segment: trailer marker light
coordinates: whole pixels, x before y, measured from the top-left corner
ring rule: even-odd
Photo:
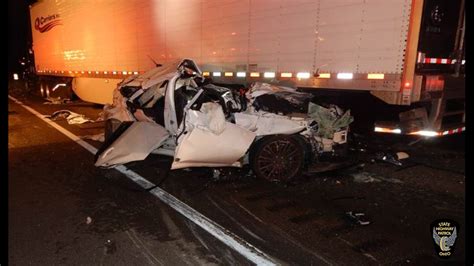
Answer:
[[[353,73],[338,73],[337,75],[337,79],[353,79]]]
[[[123,76],[124,75],[127,75],[127,71],[122,71]]]
[[[73,71],[68,71],[69,74],[73,73],[71,72]]]
[[[237,74],[237,77],[246,77],[246,72],[237,72],[236,76]]]
[[[329,73],[320,73],[318,77],[319,78],[330,78],[331,76],[331,74]]]
[[[265,72],[264,75],[265,78],[275,78],[275,72]]]
[[[204,74],[201,75],[205,76],[209,76],[210,74],[210,72],[206,72],[208,71],[202,73]]]
[[[132,73],[135,75],[138,75],[138,72],[136,71]]]
[[[260,73],[258,72],[251,72],[250,75],[250,77],[260,77]]]
[[[221,76],[221,72],[213,72],[213,76],[216,77],[220,77]]]
[[[291,78],[293,76],[292,73],[288,72],[284,72],[280,74],[280,77],[287,78]]]
[[[14,81],[15,80],[19,80],[19,77],[17,73],[14,73],[13,76]]]
[[[232,77],[233,76],[233,72],[226,72],[225,71],[224,76],[228,77]]]
[[[406,82],[404,85],[405,89],[406,88],[410,87],[410,82]]]
[[[108,74],[108,72],[106,71],[104,71],[104,74]]]
[[[310,78],[310,73],[308,72],[298,72],[297,74],[297,78],[302,79],[306,79]]]
[[[91,74],[93,72],[89,71],[88,70],[88,74]]]
[[[367,79],[384,79],[384,74],[370,73],[367,75]]]
[[[99,71],[95,71],[95,74],[99,74]]]
[[[118,73],[115,71],[114,70],[112,74],[115,75]]]

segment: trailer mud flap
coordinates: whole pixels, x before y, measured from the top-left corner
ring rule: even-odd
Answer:
[[[148,122],[134,122],[123,130],[118,130],[113,133],[118,135],[114,136],[115,140],[103,144],[105,145],[97,152],[95,166],[108,167],[133,161],[144,160],[153,150],[157,148],[167,139],[169,135],[165,128],[154,123]]]
[[[215,134],[210,131],[196,128],[186,134],[178,145],[176,151],[174,160],[171,169],[177,169],[191,167],[220,167],[231,166],[240,167],[241,165],[238,160],[244,156],[257,134],[232,123],[227,122],[224,131],[220,134]]]

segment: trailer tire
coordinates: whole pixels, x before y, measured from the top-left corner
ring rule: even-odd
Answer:
[[[295,136],[289,135],[273,135],[271,136],[266,136],[259,140],[251,150],[249,156],[251,167],[257,177],[272,181],[288,182],[300,175],[305,167],[305,148],[299,140]]]

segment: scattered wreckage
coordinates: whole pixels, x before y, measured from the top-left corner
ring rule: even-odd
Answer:
[[[170,169],[178,169],[192,167],[240,167],[249,163],[257,177],[273,180],[287,181],[297,176],[311,164],[317,163],[319,156],[323,154],[336,154],[338,150],[346,150],[349,125],[353,120],[349,110],[345,111],[334,105],[323,106],[312,102],[313,96],[308,93],[300,92],[293,88],[256,82],[247,89],[234,90],[212,84],[209,79],[205,78],[197,65],[191,59],[184,59],[178,64],[159,66],[141,75],[131,76],[122,81],[114,92],[114,103],[104,107],[106,121],[105,142],[96,154],[95,165],[99,167],[111,167],[133,161],[143,160],[151,153],[175,157]]]

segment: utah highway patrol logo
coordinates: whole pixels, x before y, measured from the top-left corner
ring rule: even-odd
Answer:
[[[458,223],[452,220],[446,219],[441,219],[434,221],[431,225],[432,238],[433,238],[435,244],[435,248],[437,253],[440,258],[448,258],[454,253],[455,242],[459,232],[459,227]]]

